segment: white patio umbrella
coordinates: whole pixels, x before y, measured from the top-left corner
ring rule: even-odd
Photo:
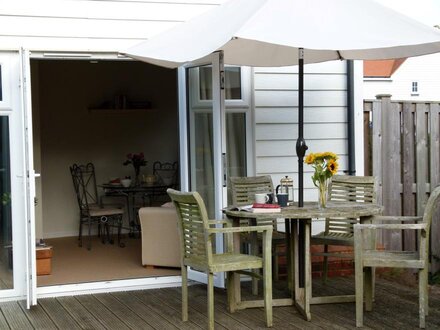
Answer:
[[[224,60],[225,64],[253,66],[285,66],[299,64],[299,89],[298,116],[299,135],[296,147],[299,165],[298,183],[299,191],[299,205],[303,205],[303,158],[307,149],[303,136],[303,64],[335,60],[363,60],[401,58],[440,52],[440,30],[426,26],[371,0],[231,0],[191,20],[122,52],[129,57],[165,67],[174,68],[188,62],[196,60],[218,50],[224,51]]]

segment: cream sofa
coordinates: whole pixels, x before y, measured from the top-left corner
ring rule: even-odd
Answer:
[[[176,209],[172,206],[163,206],[161,207],[144,207],[139,209],[139,214],[142,236],[142,265],[147,266],[180,267],[180,239],[178,234]]]

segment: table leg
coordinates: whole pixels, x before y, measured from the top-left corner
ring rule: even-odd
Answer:
[[[293,293],[293,292],[294,288],[293,281],[293,273],[294,275],[293,266],[293,245],[291,239],[291,222],[287,219],[285,219],[285,223],[286,249],[286,258],[287,278],[288,290]],[[294,297],[294,295],[293,294],[290,296]]]
[[[294,282],[295,286],[294,296],[295,300],[295,305],[299,312],[304,316],[307,321],[311,320],[310,304],[311,298],[311,271],[310,242],[311,220],[300,220],[299,222],[292,220],[293,227],[292,228],[292,243],[294,247],[294,272],[295,278]]]

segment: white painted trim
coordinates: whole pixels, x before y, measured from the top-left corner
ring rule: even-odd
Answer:
[[[37,299],[50,297],[69,296],[85,294],[92,294],[125,291],[129,291],[151,289],[155,289],[169,287],[176,287],[181,286],[181,276],[165,276],[161,277],[154,277],[138,279],[133,279],[109,281],[83,283],[37,287]]]
[[[364,142],[363,109],[363,61],[353,61],[353,79],[354,87],[353,85],[354,107],[355,111],[354,115],[355,147],[355,151],[356,175],[360,176],[364,175]]]

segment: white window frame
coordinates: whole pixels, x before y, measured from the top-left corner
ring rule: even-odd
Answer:
[[[251,85],[250,80],[251,72],[251,68],[242,66],[240,67],[241,71],[240,75],[241,81],[241,99],[225,99],[225,105],[226,109],[237,108],[241,108],[245,109],[250,107],[250,93]],[[195,88],[192,91],[192,108],[207,108],[211,107],[212,100],[201,100],[200,95],[200,81],[199,79],[200,75],[195,75],[191,78],[191,82]],[[229,67],[238,67],[236,66],[226,66]]]
[[[417,81],[412,81],[411,84],[411,96],[418,96],[419,94],[419,82]]]

